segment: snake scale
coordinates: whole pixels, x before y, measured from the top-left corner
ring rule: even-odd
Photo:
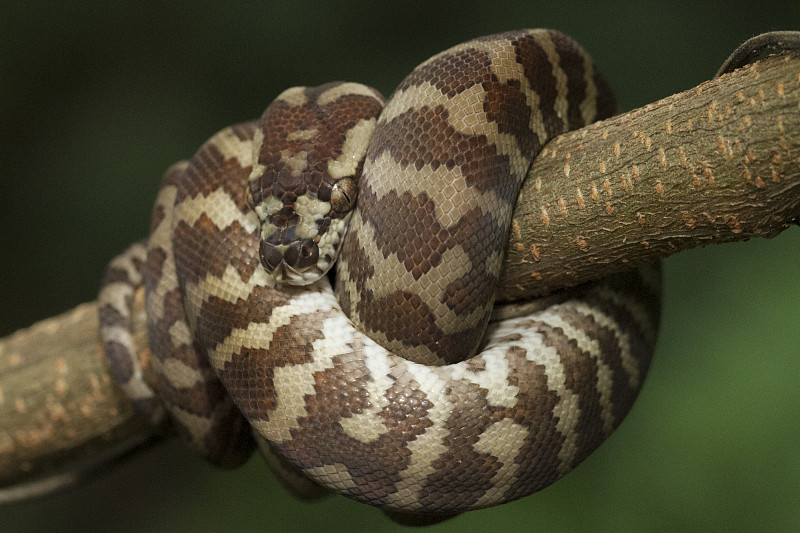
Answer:
[[[358,84],[336,83],[284,91],[259,120],[225,128],[206,142],[190,160],[175,164],[166,173],[154,207],[149,240],[135,245],[110,264],[100,295],[101,332],[111,372],[144,416],[157,425],[174,427],[214,463],[232,467],[246,460],[253,446],[251,430],[293,470],[350,498],[394,511],[445,516],[514,500],[547,486],[577,465],[609,435],[630,409],[646,373],[657,333],[660,283],[657,266],[620,274],[574,290],[549,305],[508,304],[493,310],[493,297],[516,196],[533,158],[551,137],[613,114],[615,100],[587,54],[572,39],[552,30],[522,30],[475,39],[434,56],[411,72],[385,105],[378,92]],[[131,294],[144,284],[152,360],[139,360],[129,335]],[[334,290],[325,272],[332,264],[340,247]]]

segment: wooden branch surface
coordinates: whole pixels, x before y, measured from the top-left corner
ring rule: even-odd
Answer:
[[[97,308],[92,302],[83,304],[63,314],[38,322],[29,328],[18,331],[0,340],[0,474],[0,487],[59,475],[61,466],[69,468],[92,468],[100,461],[109,461],[151,438],[153,430],[134,412],[132,405],[109,376],[98,335]],[[137,346],[147,346],[142,290],[134,301],[137,311],[135,325]],[[0,503],[5,499],[0,489]]]
[[[499,293],[500,299],[517,299],[580,283],[700,245],[775,236],[800,215],[800,150],[800,59],[776,56],[650,105],[555,139],[534,162],[519,199]],[[101,352],[94,303],[87,303],[0,340],[0,501],[11,486],[106,455],[108,460],[153,437],[152,430],[144,424],[109,378]],[[148,357],[141,291],[135,300],[137,345],[143,347],[141,357]]]
[[[506,257],[498,297],[510,301],[584,282],[698,246],[763,237],[774,237],[800,216],[800,59],[788,55],[774,56],[655,103],[555,138],[534,162],[521,191]]]

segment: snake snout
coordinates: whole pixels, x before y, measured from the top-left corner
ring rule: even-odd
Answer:
[[[308,238],[285,245],[275,245],[264,240],[260,241],[260,258],[263,266],[277,281],[292,284],[306,284],[313,280],[303,274],[316,267],[319,259],[319,247],[313,239]]]

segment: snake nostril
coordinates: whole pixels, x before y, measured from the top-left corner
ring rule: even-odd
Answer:
[[[272,271],[276,269],[283,259],[283,255],[278,247],[263,240],[260,243],[260,255],[261,261],[264,267],[269,270]]]
[[[286,249],[284,257],[287,263],[296,269],[303,270],[316,264],[319,257],[319,249],[317,244],[311,239],[305,239],[295,243]]]
[[[310,239],[306,239],[303,243],[301,247],[301,256],[304,258],[308,258],[318,254],[318,247],[314,241]]]

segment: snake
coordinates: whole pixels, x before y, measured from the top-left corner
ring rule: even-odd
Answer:
[[[313,483],[392,513],[441,517],[509,502],[542,489],[572,470],[610,435],[632,406],[649,367],[658,329],[660,276],[657,264],[616,274],[542,301],[493,301],[517,194],[535,156],[556,135],[613,115],[616,105],[609,87],[587,53],[573,39],[551,29],[513,31],[474,39],[435,55],[413,70],[386,102],[376,90],[349,81],[284,90],[259,119],[225,128],[206,141],[191,159],[174,164],[166,172],[156,198],[148,240],[136,244],[110,263],[98,299],[102,338],[110,373],[145,418],[158,427],[177,432],[213,463],[232,468],[247,459],[257,442],[290,470]],[[150,349],[137,350],[130,336],[130,298],[144,286]]]

